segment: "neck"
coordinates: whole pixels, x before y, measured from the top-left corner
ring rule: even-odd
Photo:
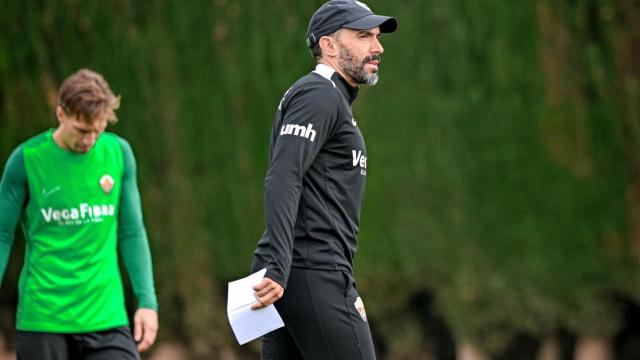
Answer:
[[[54,130],[52,137],[55,143],[60,147],[68,150],[68,147],[67,147],[62,139],[60,128],[59,127]]]
[[[358,87],[358,85],[353,78],[346,74],[340,66],[338,65],[337,60],[333,59],[330,59],[322,58],[319,63],[329,66],[335,70],[343,79],[345,79],[350,86],[356,88]]]

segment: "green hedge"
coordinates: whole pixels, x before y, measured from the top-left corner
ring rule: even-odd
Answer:
[[[639,76],[630,73],[628,47],[640,20],[629,4],[595,0],[563,1],[428,1],[369,2],[373,9],[399,18],[398,32],[383,37],[381,80],[376,87],[362,90],[353,110],[367,141],[370,167],[355,271],[376,332],[390,359],[401,345],[420,352],[425,339],[397,335],[422,331],[409,306],[412,294],[435,293],[435,308],[458,340],[469,340],[498,355],[517,334],[540,336],[561,328],[577,334],[616,334],[623,320],[614,295],[637,296],[638,267],[632,256],[633,213],[638,204],[629,194],[633,183],[639,137],[628,130],[637,128]],[[4,3],[0,37],[0,160],[4,161],[17,144],[55,124],[53,112],[57,87],[68,74],[83,66],[102,72],[123,101],[115,131],[129,139],[137,155],[144,210],[150,236],[160,298],[163,339],[176,338],[187,343],[195,357],[235,348],[224,316],[225,282],[247,273],[254,246],[263,229],[262,202],[269,133],[277,101],[292,82],[314,66],[303,39],[309,16],[322,1],[114,1],[49,0]],[[15,254],[0,295],[0,309],[11,310],[20,258]]]

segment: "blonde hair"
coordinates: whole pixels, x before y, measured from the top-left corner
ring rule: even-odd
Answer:
[[[114,124],[118,121],[115,112],[120,106],[120,96],[115,96],[111,90],[108,83],[101,74],[88,69],[81,69],[64,80],[58,92],[58,104],[67,115],[77,115],[79,120],[90,123],[103,114],[107,113],[107,119],[110,124]]]

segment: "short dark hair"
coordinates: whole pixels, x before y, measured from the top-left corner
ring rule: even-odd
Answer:
[[[314,45],[314,46],[310,48],[311,54],[316,60],[318,63],[322,58],[323,56],[321,46],[320,48],[319,42]]]

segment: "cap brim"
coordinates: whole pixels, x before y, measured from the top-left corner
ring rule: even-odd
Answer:
[[[378,27],[380,28],[380,32],[385,33],[390,33],[394,32],[397,28],[397,22],[395,18],[386,16],[378,15],[373,14],[365,16],[350,23],[344,25],[341,27],[357,30],[365,30],[372,29]]]

